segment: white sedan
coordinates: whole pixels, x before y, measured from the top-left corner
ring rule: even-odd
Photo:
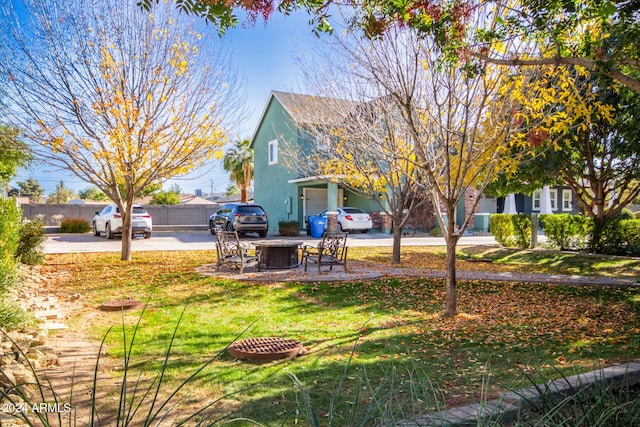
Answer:
[[[372,223],[371,216],[367,213],[358,208],[348,207],[337,208],[338,214],[338,229],[341,231],[359,231],[363,233],[369,232],[372,228]],[[326,210],[317,215],[326,219],[328,210]]]
[[[113,239],[116,234],[122,234],[122,218],[117,204],[109,204],[100,211],[95,213],[92,223],[92,227],[94,236],[100,236],[103,232],[107,239]],[[152,226],[152,219],[148,212],[140,205],[133,205],[131,228],[132,230],[132,235],[141,234],[146,239],[151,238]]]

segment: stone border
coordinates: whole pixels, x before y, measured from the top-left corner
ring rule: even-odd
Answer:
[[[636,359],[631,362],[568,377],[506,393],[496,399],[442,411],[414,419],[402,421],[396,425],[400,427],[437,426],[458,427],[483,425],[489,421],[498,419],[505,422],[515,421],[519,414],[529,412],[546,397],[562,397],[574,394],[579,390],[595,387],[599,385],[606,385],[615,389],[640,384],[640,359]]]

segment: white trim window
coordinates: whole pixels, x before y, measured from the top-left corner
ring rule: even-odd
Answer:
[[[552,211],[556,211],[558,210],[557,203],[557,189],[550,189],[550,198]]]
[[[273,140],[268,142],[268,163],[269,165],[273,165],[278,163],[278,142],[277,140]]]
[[[563,189],[562,192],[562,210],[565,211],[571,211],[572,209],[572,190],[570,189]]]
[[[535,211],[540,211],[541,207],[541,190],[536,190],[533,192],[532,199],[532,210]]]

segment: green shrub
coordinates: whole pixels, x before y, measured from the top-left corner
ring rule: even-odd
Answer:
[[[85,219],[79,218],[65,218],[61,223],[60,228],[60,232],[65,233],[85,233],[91,230],[89,223]]]
[[[13,258],[19,243],[19,236],[21,212],[14,199],[11,199],[0,197],[0,258]]]
[[[37,220],[32,221],[23,221],[20,230],[20,239],[18,248],[15,255],[16,259],[21,263],[31,265],[42,264],[44,260],[44,255],[41,249],[41,245],[45,239],[45,234],[42,222]]]
[[[299,221],[279,221],[279,234],[286,236],[299,236],[301,227]]]
[[[548,243],[563,250],[578,249],[583,249],[587,247],[591,237],[593,227],[593,223],[592,219],[581,215],[563,214],[549,214],[540,216]]]
[[[634,212],[627,208],[625,208],[621,210],[621,211],[615,218],[615,219],[620,220],[624,220],[635,219],[635,217]]]
[[[17,305],[6,301],[0,301],[0,323],[6,330],[19,330],[29,326],[34,326],[37,322],[34,317],[30,315]]]
[[[498,243],[507,247],[515,247],[526,248],[530,246],[531,226],[531,220],[529,216],[525,214],[492,214],[490,217],[490,231]]]
[[[635,256],[640,255],[640,220],[636,219],[622,219],[616,218],[608,223],[604,228],[600,248],[603,253],[622,255],[630,255]]]
[[[16,283],[18,275],[18,265],[15,259],[15,254],[19,244],[20,215],[21,216],[20,210],[14,199],[0,197],[0,295]]]
[[[18,264],[14,257],[8,257],[0,258],[0,296],[5,293],[8,289],[12,287],[17,283],[18,279]]]

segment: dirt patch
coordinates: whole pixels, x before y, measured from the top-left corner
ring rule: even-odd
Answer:
[[[104,407],[105,402],[112,401],[112,395],[118,391],[120,381],[111,372],[118,366],[117,362],[100,354],[100,343],[91,340],[82,334],[77,332],[68,331],[49,337],[49,345],[55,349],[60,361],[58,366],[36,371],[40,382],[45,384],[55,393],[57,401],[67,404],[63,412],[64,416],[80,424],[89,423],[92,415],[92,406],[96,409],[102,423],[109,426],[115,420],[115,416],[111,409]],[[49,393],[46,397],[50,398],[54,397]],[[98,385],[94,388],[94,379]],[[101,362],[96,366],[97,361]]]

